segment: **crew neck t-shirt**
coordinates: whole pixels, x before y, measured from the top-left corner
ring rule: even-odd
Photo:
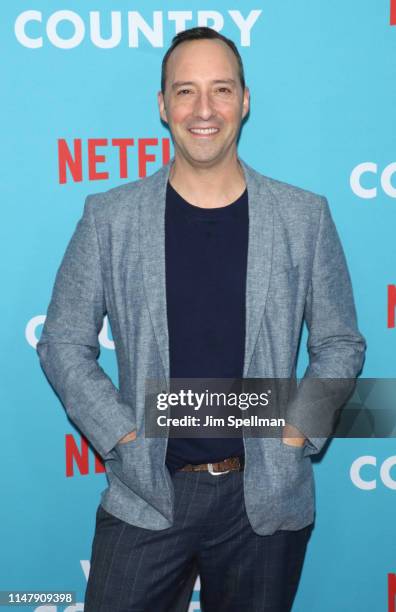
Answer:
[[[245,337],[245,303],[248,238],[248,198],[247,187],[238,199],[226,206],[208,209],[196,206],[186,201],[172,186],[168,180],[166,196],[165,227],[165,253],[167,314],[169,337],[170,378],[243,378]],[[168,438],[166,464],[171,473],[186,464],[213,463],[231,456],[242,456],[244,452],[242,435],[236,438]]]

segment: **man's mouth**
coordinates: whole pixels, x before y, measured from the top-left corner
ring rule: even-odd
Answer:
[[[189,128],[189,131],[194,134],[199,135],[211,135],[217,133],[219,130],[219,128],[213,127],[210,127],[206,128]]]

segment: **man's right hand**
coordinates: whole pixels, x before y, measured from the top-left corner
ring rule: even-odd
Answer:
[[[136,438],[136,431],[132,431],[119,440],[119,443],[124,443],[135,440]]]

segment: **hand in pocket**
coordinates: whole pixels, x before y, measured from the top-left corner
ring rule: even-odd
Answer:
[[[131,441],[136,440],[137,434],[136,430],[133,431],[127,434],[122,438],[120,439],[118,443],[121,444],[123,444]]]

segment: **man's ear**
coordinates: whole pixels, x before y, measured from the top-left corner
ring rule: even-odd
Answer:
[[[245,118],[249,111],[250,105],[250,91],[248,87],[245,87],[243,94],[242,114],[242,118]]]
[[[167,123],[168,123],[167,118],[165,106],[164,97],[162,91],[158,91],[158,103],[160,116],[163,121]]]

